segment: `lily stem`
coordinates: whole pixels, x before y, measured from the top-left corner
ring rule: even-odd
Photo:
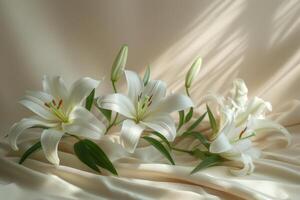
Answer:
[[[112,122],[110,123],[105,132],[106,135],[107,133],[116,123],[118,117],[118,113],[117,112]],[[117,89],[115,85],[115,81],[112,80],[111,83],[112,81],[112,86],[115,93],[117,93]]]
[[[117,93],[117,89],[116,88],[114,80],[113,82],[112,80],[112,84],[114,92]]]
[[[116,113],[116,114],[113,121],[110,123],[106,130],[105,135],[116,123],[116,121],[118,117],[118,113]]]
[[[187,96],[189,96],[190,98],[190,95],[189,90],[186,86],[185,89]]]

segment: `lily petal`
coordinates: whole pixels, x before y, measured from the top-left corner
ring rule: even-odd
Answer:
[[[51,95],[47,93],[39,91],[26,91],[26,95],[40,100],[41,102],[39,103],[47,103],[53,100],[54,97]]]
[[[29,118],[25,118],[18,122],[13,125],[10,129],[8,136],[8,141],[10,145],[12,148],[13,149],[17,151],[18,149],[17,144],[17,140],[18,138],[24,131],[25,130],[34,126],[38,126],[53,127],[57,126],[59,124],[48,122],[47,122],[41,119],[34,116],[34,117]]]
[[[105,132],[106,128],[106,127],[103,122],[102,122],[95,117],[92,113],[85,108],[81,106],[76,106],[72,111],[69,116],[70,121],[77,119],[82,121],[87,122],[94,125],[99,130],[101,134]]]
[[[286,137],[287,141],[287,145],[290,145],[291,143],[291,136],[287,129],[285,128],[281,125],[277,123],[267,119],[260,119],[252,118],[249,123],[249,127],[257,133],[270,131],[274,130],[278,130],[279,131]]]
[[[167,87],[165,82],[158,80],[152,80],[148,82],[148,83],[145,87],[143,91],[143,96],[153,97],[152,98],[152,100],[151,107],[155,107],[166,95],[166,93]]]
[[[188,97],[184,95],[173,94],[164,99],[157,107],[155,112],[171,113],[171,112],[183,110],[190,107],[193,107],[194,105],[191,99]]]
[[[264,100],[257,97],[255,97],[249,101],[246,107],[246,110],[238,114],[237,117],[236,124],[240,124],[245,123],[248,119],[250,115],[253,117],[264,117],[265,112],[273,110],[272,109],[272,105],[268,102],[264,101]]]
[[[224,107],[221,112],[220,124],[220,128],[219,129],[226,135],[229,140],[234,139],[236,134],[238,134],[235,129],[234,116],[234,112],[230,109],[226,107]]]
[[[218,134],[217,138],[213,141],[212,142],[209,149],[209,152],[214,153],[221,153],[231,150],[233,148],[225,134],[222,132]]]
[[[142,121],[140,123],[160,133],[165,136],[168,141],[172,141],[175,139],[176,135],[176,129],[174,120],[173,120],[169,114],[165,113],[159,113],[161,114],[153,115],[145,119]]]
[[[71,113],[69,117],[70,123],[63,124],[62,126],[64,131],[74,135],[81,136],[93,139],[100,139],[101,137],[104,133],[106,129],[105,125],[94,116],[94,115],[84,108],[79,106],[76,106]]]
[[[241,161],[243,164],[243,168],[241,169],[231,169],[230,171],[233,175],[238,176],[244,176],[248,174],[250,174],[254,171],[255,167],[254,165],[251,157],[247,155],[243,154],[240,155],[242,156],[238,159],[237,160]]]
[[[250,156],[252,157],[250,158],[257,159],[260,157],[261,157],[262,152],[261,151],[260,149],[255,147],[252,147],[250,148],[244,152],[246,154]]]
[[[52,94],[53,97],[57,100],[63,99],[64,101],[66,100],[68,95],[68,91],[63,80],[60,76],[56,76],[52,77],[45,75],[43,78],[43,88],[44,92],[49,93],[47,94]]]
[[[250,139],[242,139],[240,140],[235,143],[233,148],[235,151],[244,152],[246,151],[252,147],[252,143]]]
[[[121,144],[128,152],[133,153],[139,141],[140,137],[142,133],[145,128],[142,124],[136,124],[134,121],[130,120],[125,120],[122,125],[121,133],[120,138]]]
[[[97,140],[100,139],[103,134],[104,131],[98,127],[93,124],[86,121],[82,121],[81,119],[76,119],[71,122],[73,123],[62,124],[62,128],[65,132],[82,137],[84,137]]]
[[[248,88],[247,88],[245,83],[244,80],[240,79],[237,79],[233,81],[233,87],[231,91],[230,90],[231,97],[236,105],[241,108],[243,108],[246,104],[247,100],[248,102],[248,96],[247,98],[248,92]]]
[[[30,110],[34,113],[43,118],[46,120],[57,120],[57,117],[49,110],[43,105],[44,103],[40,100],[36,98],[30,96],[26,96],[18,102]]]
[[[140,94],[143,88],[143,82],[137,73],[133,71],[127,70],[125,70],[125,74],[127,82],[128,88],[128,95],[131,100],[131,101],[136,102],[139,94]]]
[[[70,90],[70,97],[69,95],[67,106],[69,107],[66,109],[67,111],[68,114],[74,106],[79,105],[82,103],[91,92],[94,88],[97,88],[100,82],[96,80],[86,77],[78,80],[73,84]]]
[[[126,96],[122,94],[118,93],[114,94],[112,94],[99,98],[97,101],[99,107],[117,112],[129,118],[134,118],[136,111],[134,106],[131,100]]]
[[[47,129],[43,131],[41,137],[41,143],[44,154],[48,161],[55,165],[59,165],[59,159],[57,149],[58,151],[58,146],[59,142],[64,134],[62,131],[51,129]]]

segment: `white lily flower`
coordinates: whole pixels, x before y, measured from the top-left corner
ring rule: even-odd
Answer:
[[[75,82],[68,91],[63,81],[60,77],[51,77],[45,76],[43,80],[43,91],[28,91],[23,99],[19,100],[21,104],[37,115],[20,120],[22,121],[16,123],[11,127],[8,139],[11,146],[14,150],[18,150],[17,143],[17,139],[26,129],[37,126],[46,127],[49,129],[44,129],[41,135],[41,146],[48,161],[56,165],[59,165],[59,160],[57,150],[59,142],[65,133],[93,139],[99,139],[103,134],[105,130],[105,125],[101,122],[91,113],[82,106],[83,102],[93,89],[99,85],[99,81],[88,78],[82,78]]]
[[[111,110],[119,113],[127,118],[123,123],[122,126],[120,138],[122,145],[128,152],[134,152],[142,132],[147,128],[158,132],[165,136],[169,141],[173,141],[176,136],[175,122],[170,115],[171,112],[185,109],[194,106],[190,98],[184,95],[176,95],[176,94],[166,97],[166,85],[163,81],[157,80],[151,80],[144,86],[142,79],[135,72],[126,70],[125,73],[128,86],[128,96],[120,93],[112,94],[106,96],[98,99],[98,105],[103,108]]]
[[[220,130],[216,137],[212,142],[210,146],[209,151],[212,153],[220,154],[223,157],[229,160],[241,161],[244,165],[243,169],[239,170],[231,170],[234,174],[239,175],[244,175],[253,172],[254,166],[252,162],[252,158],[256,158],[260,156],[260,151],[254,147],[250,138],[256,134],[252,129],[247,129],[245,125],[236,127],[235,122],[234,113],[229,109],[223,109],[222,113],[221,118]]]
[[[269,131],[270,130],[277,130],[283,133],[286,137],[289,145],[291,138],[289,132],[284,127],[277,123],[264,118],[267,111],[271,111],[272,107],[270,103],[263,100],[257,97],[248,100],[248,90],[243,80],[238,79],[234,81],[234,86],[227,101],[223,98],[218,97],[211,95],[204,99],[214,99],[219,105],[221,113],[219,127],[219,132],[211,143],[209,151],[212,153],[219,153],[221,156],[230,160],[241,161],[244,165],[243,169],[239,170],[230,170],[236,175],[245,175],[253,172],[254,166],[252,159],[260,157],[260,150],[254,147],[251,138],[257,134]]]

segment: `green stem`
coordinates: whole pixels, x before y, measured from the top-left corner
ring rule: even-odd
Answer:
[[[116,114],[113,121],[111,122],[113,123],[110,123],[106,130],[105,134],[107,134],[107,133],[116,123],[116,121],[118,117],[118,113],[116,113]]]
[[[187,96],[191,97],[190,96],[190,95],[189,91],[187,87],[185,87],[185,89]]]
[[[114,80],[113,82],[112,80],[112,84],[114,92],[117,93],[117,89],[116,88]]]
[[[192,154],[192,151],[184,150],[185,149],[180,149],[175,147],[171,147],[172,150],[185,153]]]
[[[117,125],[123,122],[124,120],[125,119],[121,120],[117,122],[115,122],[115,125]]]
[[[107,133],[116,123],[116,121],[118,117],[118,113],[117,112],[112,122],[110,123],[105,132],[106,135]],[[117,90],[115,85],[115,81],[112,80],[111,82],[112,82],[113,89],[116,94],[117,92]]]

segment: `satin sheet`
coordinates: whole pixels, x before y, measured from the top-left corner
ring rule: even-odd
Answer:
[[[0,4],[0,23],[1,27],[0,44],[0,83],[1,135],[4,136],[12,123],[30,114],[15,102],[23,95],[26,89],[40,89],[42,74],[62,75],[69,83],[82,76],[90,76],[97,79],[108,76],[96,93],[100,95],[110,92],[111,88],[109,81],[110,67],[113,59],[121,44],[125,43],[129,44],[129,53],[128,68],[143,73],[146,65],[150,64],[153,78],[166,80],[171,92],[183,92],[184,77],[189,65],[198,54],[204,58],[203,68],[191,91],[193,99],[197,105],[202,95],[210,91],[226,94],[234,78],[244,78],[249,88],[250,96],[259,96],[273,103],[273,112],[268,116],[287,127],[292,135],[292,144],[287,149],[283,137],[275,132],[259,136],[256,143],[263,151],[262,158],[255,160],[256,169],[252,175],[241,177],[231,176],[227,166],[212,167],[192,175],[188,174],[198,162],[185,154],[175,153],[176,166],[172,166],[151,147],[140,145],[135,154],[127,154],[118,144],[118,129],[98,143],[110,155],[120,175],[119,177],[96,174],[79,162],[72,152],[73,139],[65,140],[59,145],[60,167],[55,167],[46,161],[41,152],[35,154],[22,165],[17,164],[19,157],[39,134],[24,134],[20,141],[20,152],[13,152],[4,139],[0,144],[0,199],[171,199],[292,199],[296,200],[300,198],[300,94],[299,90],[300,78],[300,42],[299,33],[300,5],[298,1],[192,1],[157,1],[124,0],[100,1],[16,1],[2,0]],[[191,144],[190,140],[182,143],[187,149]],[[118,87],[125,89],[125,83],[123,79]]]

